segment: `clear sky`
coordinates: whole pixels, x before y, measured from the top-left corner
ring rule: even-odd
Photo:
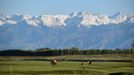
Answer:
[[[115,13],[120,11],[124,13],[125,14],[134,14],[134,0],[0,0],[0,13],[13,14],[17,13],[22,14],[38,15],[45,14],[66,14],[77,11],[87,11],[95,13],[105,14],[107,15],[111,15],[115,14]]]

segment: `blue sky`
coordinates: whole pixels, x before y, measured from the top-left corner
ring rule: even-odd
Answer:
[[[22,14],[38,15],[45,14],[66,14],[77,11],[87,11],[95,13],[105,14],[107,15],[111,15],[115,14],[115,13],[120,11],[124,13],[125,14],[134,14],[134,0],[0,0],[0,13],[13,14],[17,13]]]

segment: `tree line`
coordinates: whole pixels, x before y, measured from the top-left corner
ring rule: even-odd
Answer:
[[[9,50],[1,50],[0,52],[0,56],[53,56],[68,55],[92,55],[107,54],[132,54],[132,49],[113,49],[115,50],[111,49],[101,49],[103,50],[97,49],[93,49],[81,50],[78,48],[72,47],[74,48],[64,49],[57,49],[43,48],[35,50],[21,50],[17,49]]]

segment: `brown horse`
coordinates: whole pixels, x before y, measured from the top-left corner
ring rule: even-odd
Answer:
[[[56,63],[58,62],[54,59],[55,60],[51,60],[51,64],[54,65],[58,64]]]
[[[88,64],[91,65],[92,63],[92,61],[88,61]]]

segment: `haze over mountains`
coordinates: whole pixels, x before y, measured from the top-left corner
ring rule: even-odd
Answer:
[[[134,41],[134,14],[128,15],[123,14],[120,12],[112,16],[103,15],[99,14],[95,14],[88,12],[75,12],[68,15],[42,15],[38,16],[22,15],[18,15],[16,14],[11,16],[5,15],[0,15],[0,50],[5,49],[29,49],[46,48],[44,47],[53,48],[66,48],[77,47],[81,49],[105,49],[124,48],[131,48],[132,41],[133,43]]]

